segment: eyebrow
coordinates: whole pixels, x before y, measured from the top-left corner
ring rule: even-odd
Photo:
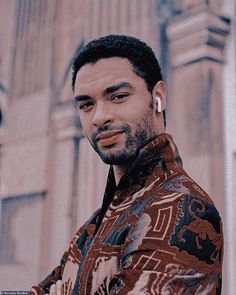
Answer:
[[[103,95],[110,94],[115,92],[121,89],[122,88],[126,88],[132,90],[134,90],[134,88],[130,83],[126,82],[121,82],[119,83],[108,87],[103,91]],[[83,101],[89,100],[92,99],[89,95],[78,95],[74,97],[76,103]]]
[[[75,96],[74,99],[76,103],[79,102],[89,100],[92,98],[88,95],[77,95],[79,96]]]
[[[126,82],[121,82],[119,83],[108,87],[103,91],[103,95],[110,94],[119,90],[122,88],[127,88],[131,90],[134,90],[134,88],[130,83]]]

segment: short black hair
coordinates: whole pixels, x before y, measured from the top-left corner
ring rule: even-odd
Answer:
[[[162,75],[160,66],[158,61],[152,49],[144,42],[136,38],[131,36],[119,35],[108,35],[98,39],[94,39],[85,45],[79,50],[74,59],[72,67],[72,86],[73,92],[75,86],[76,76],[81,67],[87,64],[91,64],[95,63],[99,60],[104,58],[117,57],[125,58],[129,60],[133,67],[133,71],[144,80],[146,84],[149,91],[151,92],[158,81],[162,80]],[[165,111],[163,111],[164,119],[164,124],[166,127],[166,116]]]

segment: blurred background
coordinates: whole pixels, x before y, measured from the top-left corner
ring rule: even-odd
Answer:
[[[236,0],[73,0],[0,0],[0,290],[27,290],[34,284],[40,281],[59,263],[61,255],[68,247],[70,239],[75,231],[101,203],[108,169],[91,149],[82,134],[79,119],[73,101],[71,87],[71,67],[73,56],[83,44],[90,40],[110,33],[127,34],[141,38],[153,48],[157,55],[168,87],[167,132],[173,135],[183,160],[185,169],[212,197],[223,219],[224,224],[225,244],[223,294],[235,295],[236,285],[235,275],[236,271],[236,203],[235,199],[236,183]]]

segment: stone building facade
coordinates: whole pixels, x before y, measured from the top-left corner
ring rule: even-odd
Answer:
[[[111,33],[127,34],[139,37],[148,43],[158,55],[168,87],[167,132],[173,134],[183,159],[185,168],[212,196],[224,220],[226,241],[225,251],[224,294],[231,295],[236,286],[233,276],[236,270],[236,259],[233,247],[236,243],[234,213],[236,206],[234,199],[236,172],[236,79],[235,75],[236,61],[236,0],[147,0],[36,0],[1,0],[0,5],[0,195],[0,290],[26,290],[34,283],[40,280],[57,264],[73,233],[100,204],[105,184],[107,168],[91,149],[83,136],[77,112],[72,98],[70,69],[73,56],[86,41]]]

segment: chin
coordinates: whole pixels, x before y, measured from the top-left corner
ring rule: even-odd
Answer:
[[[133,161],[137,156],[137,154],[132,154],[125,150],[119,150],[115,152],[106,153],[99,151],[99,153],[98,153],[103,162],[109,165],[124,165],[129,163]]]

